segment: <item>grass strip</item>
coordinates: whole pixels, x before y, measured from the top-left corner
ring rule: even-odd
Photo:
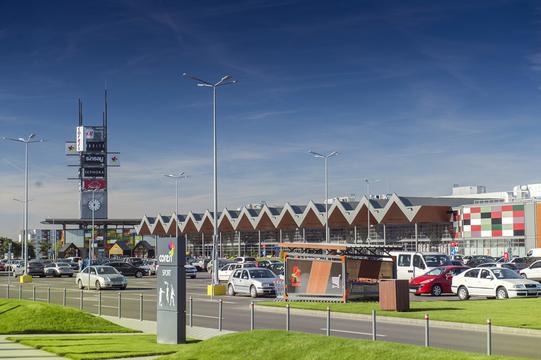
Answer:
[[[381,311],[377,302],[324,303],[308,302],[289,302],[291,308],[296,309],[318,310],[323,311],[329,306],[332,312],[336,312],[369,315],[374,308],[379,315],[393,317],[423,319],[426,312],[432,320],[477,324],[486,324],[486,319],[491,319],[493,325],[529,329],[541,329],[541,298],[526,298],[522,299],[492,300],[476,300],[460,301],[456,300],[430,301],[415,301],[410,303],[410,312]],[[276,307],[285,307],[286,303],[282,302],[265,301],[256,303],[258,305]]]

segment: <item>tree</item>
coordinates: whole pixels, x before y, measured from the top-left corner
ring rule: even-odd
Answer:
[[[18,242],[13,242],[12,239],[5,237],[0,237],[0,253],[3,257],[7,256],[7,255],[9,251],[9,247],[10,241],[12,244],[11,246],[12,250],[12,257],[21,257],[21,246]]]

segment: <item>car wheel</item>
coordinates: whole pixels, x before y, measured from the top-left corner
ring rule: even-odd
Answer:
[[[436,284],[437,285],[433,285],[431,292],[433,296],[440,296],[442,293],[443,292],[441,286]]]
[[[234,286],[230,284],[228,287],[228,295],[233,296],[235,296],[235,292],[233,287]]]
[[[496,295],[497,299],[506,299],[508,298],[508,294],[506,289],[503,287],[499,287],[496,292]]]
[[[257,295],[257,291],[255,287],[256,286],[251,286],[250,289],[250,295],[252,298],[256,298],[258,294]]]
[[[135,273],[135,277],[137,278],[141,278],[142,276],[142,272],[138,271]]]
[[[83,280],[78,280],[78,285],[79,289],[84,289],[84,287],[82,281]]]
[[[196,275],[194,275],[190,276],[191,279],[195,279],[196,277]]]
[[[469,297],[469,293],[466,287],[464,286],[460,286],[458,290],[458,296],[460,300],[468,300],[470,296]]]
[[[101,290],[101,285],[98,279],[95,284],[95,287],[97,291]]]
[[[421,294],[419,293],[414,293],[414,296],[421,296]]]
[[[73,274],[70,274],[69,276],[70,278],[73,277]]]
[[[121,289],[124,290],[128,287],[126,286],[122,286]]]

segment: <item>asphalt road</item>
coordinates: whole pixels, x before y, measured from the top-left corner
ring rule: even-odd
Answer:
[[[143,312],[143,320],[156,320],[156,301],[155,276],[140,279],[130,278],[128,289],[121,291],[107,290],[101,291],[101,314],[117,316],[120,293],[122,317],[139,318],[142,296]],[[32,284],[23,284],[21,296],[25,299],[32,299],[35,287],[35,298],[39,301],[47,301],[49,287],[51,303],[62,304],[66,288],[65,305],[80,308],[82,295],[82,306],[84,310],[98,314],[99,294],[93,290],[80,291],[76,286],[74,278],[35,278]],[[206,294],[206,287],[209,282],[208,274],[198,273],[198,279],[186,279],[187,287],[187,297],[193,297],[194,326],[218,327],[218,303],[216,298],[210,299]],[[431,346],[482,353],[486,351],[486,332],[434,328],[430,330]],[[539,338],[527,336],[493,334],[493,353],[498,354],[534,358],[541,358],[541,352],[534,345]],[[248,330],[250,326],[250,314],[249,309],[252,298],[237,296],[223,296],[223,328],[229,330]],[[377,328],[378,340],[424,345],[424,326],[399,324],[379,323]],[[331,319],[331,334],[335,336],[363,339],[371,339],[371,322],[360,319],[337,319]],[[291,310],[291,330],[312,333],[324,334],[326,326],[325,315],[305,315]],[[263,312],[256,307],[255,320],[255,328],[285,329],[285,315],[279,313]],[[6,297],[8,277],[0,276],[0,297]],[[10,297],[14,298],[18,297],[19,285],[11,279]],[[412,300],[430,300],[435,298],[412,296]],[[450,296],[445,299],[456,299]],[[259,302],[264,299],[254,299]]]

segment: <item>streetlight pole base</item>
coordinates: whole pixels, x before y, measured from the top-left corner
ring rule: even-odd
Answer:
[[[21,275],[19,278],[19,282],[22,283],[32,283],[32,276],[28,275]]]
[[[225,295],[226,291],[226,287],[225,286],[220,284],[216,285],[212,284],[209,284],[207,287],[207,295],[210,296],[216,296]]]

